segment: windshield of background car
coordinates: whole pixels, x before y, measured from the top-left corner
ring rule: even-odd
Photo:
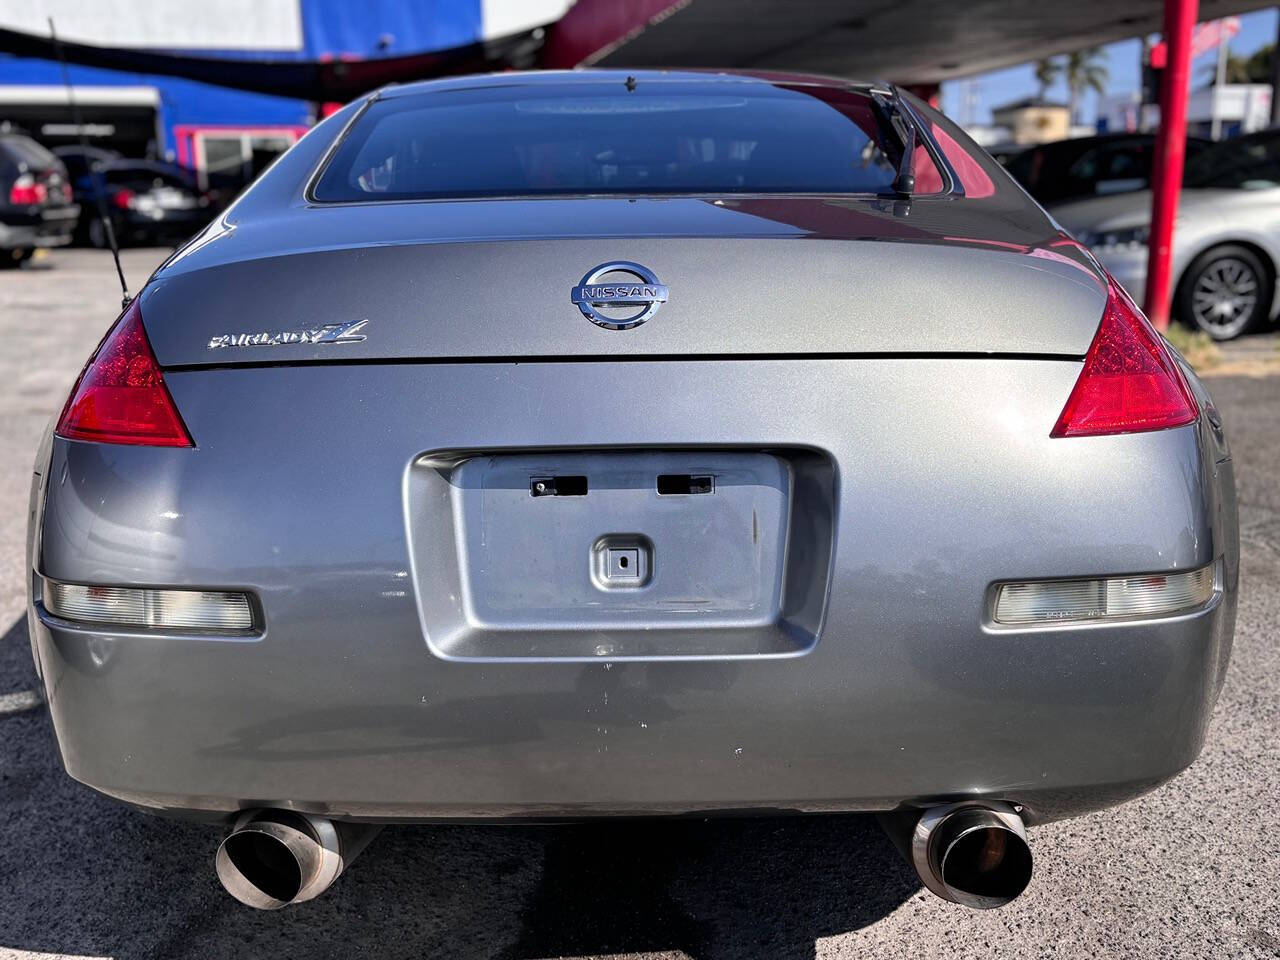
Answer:
[[[1248,137],[1225,141],[1204,151],[1188,163],[1183,186],[1198,188],[1265,189],[1280,186],[1280,135],[1271,133],[1261,137]]]
[[[753,193],[877,194],[891,192],[902,147],[894,131],[882,122],[867,94],[828,87],[735,82],[642,81],[629,93],[622,82],[493,87],[391,97],[373,102],[354,123],[314,186],[312,199],[331,202],[572,195],[653,195]],[[914,156],[918,193],[938,192],[943,181],[927,150],[919,146]]]

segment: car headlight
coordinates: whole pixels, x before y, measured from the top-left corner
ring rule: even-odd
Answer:
[[[1144,225],[1139,227],[1083,233],[1080,239],[1085,246],[1097,250],[1133,249],[1148,246],[1150,230],[1148,225]]]

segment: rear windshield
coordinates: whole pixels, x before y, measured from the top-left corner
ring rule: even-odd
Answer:
[[[33,140],[23,136],[0,137],[0,151],[19,167],[35,171],[47,170],[58,166],[58,160],[51,152]]]
[[[125,186],[138,191],[144,191],[153,188],[166,187],[186,189],[192,185],[182,174],[151,167],[139,166],[141,167],[109,167],[104,170],[102,176],[106,183],[115,186]]]
[[[880,121],[869,97],[859,92],[813,86],[643,80],[629,93],[623,83],[493,87],[390,98],[373,102],[346,136],[312,190],[313,199],[332,202],[526,196],[745,193],[879,194],[891,191],[902,147],[894,132]],[[942,183],[926,149],[915,153],[917,185]]]

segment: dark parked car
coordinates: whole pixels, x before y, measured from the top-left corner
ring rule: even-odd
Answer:
[[[1039,145],[1026,150],[1005,164],[1010,173],[1043,205],[1094,196],[1140,190],[1150,185],[1155,138],[1150,134],[1124,133],[1072,139]],[[1187,138],[1187,158],[1192,159],[1213,143],[1199,138]]]
[[[101,165],[123,160],[123,155],[114,150],[92,146],[69,145],[51,148],[53,152],[63,163],[73,184],[90,171],[93,164]]]
[[[213,209],[186,171],[174,165],[135,160],[115,160],[97,165],[97,175],[87,168],[75,181],[75,194],[83,209],[77,238],[96,247],[107,247],[107,235],[99,215],[94,191],[100,185],[117,239],[122,244],[132,243],[149,244],[181,242],[207,224],[213,215]]]
[[[26,135],[0,132],[0,267],[14,267],[29,258],[37,247],[57,246],[69,243],[80,210],[74,202],[66,168],[57,157]]]
[[[1011,143],[1002,143],[985,147],[986,152],[1000,165],[1007,168],[1012,161],[1026,151],[1025,146]]]

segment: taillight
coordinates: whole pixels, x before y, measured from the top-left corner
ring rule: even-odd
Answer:
[[[14,181],[9,194],[9,204],[17,206],[33,205],[44,203],[47,195],[45,184],[37,182],[31,174],[23,174]]]
[[[136,298],[108,333],[82,372],[61,415],[55,433],[67,439],[107,443],[190,448],[194,445],[171,397],[146,335]]]
[[[1091,436],[1149,431],[1177,427],[1193,422],[1198,417],[1198,404],[1164,341],[1125,292],[1110,278],[1108,300],[1101,323],[1085,357],[1084,365],[1051,436],[1056,437]]]
[[[117,207],[121,209],[130,209],[134,206],[135,196],[133,191],[126,189],[121,189],[114,193],[111,199],[112,203]]]

